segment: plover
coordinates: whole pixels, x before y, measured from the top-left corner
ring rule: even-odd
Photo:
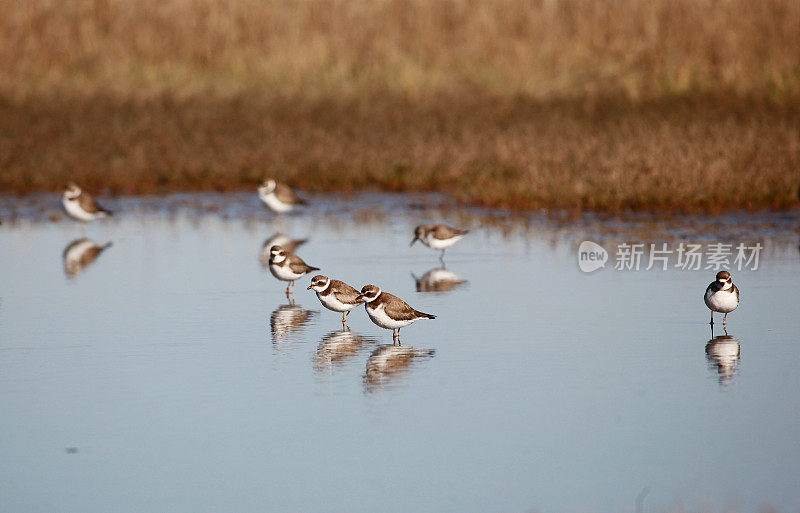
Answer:
[[[259,260],[266,268],[269,264],[271,246],[277,245],[281,246],[287,252],[294,253],[298,247],[306,243],[308,239],[292,239],[282,233],[278,232],[273,235],[264,241],[259,258]]]
[[[74,183],[70,183],[65,189],[62,198],[62,203],[68,215],[77,220],[87,222],[97,218],[100,218],[113,215],[110,211],[101,207],[92,196]]]
[[[725,326],[727,314],[736,309],[739,303],[739,289],[732,282],[732,277],[728,271],[719,271],[716,276],[716,280],[707,287],[704,297],[704,301],[706,305],[711,311],[711,319],[710,324],[713,325],[713,313],[716,312],[724,313],[723,322],[723,326]]]
[[[417,277],[412,272],[412,278],[415,280],[417,292],[448,292],[467,282],[453,272],[443,268],[435,268],[428,271],[421,277]]]
[[[63,254],[64,271],[67,276],[72,277],[78,275],[85,268],[95,261],[103,251],[112,245],[111,241],[104,244],[100,245],[87,238],[80,238],[73,241],[64,249]]]
[[[446,248],[450,247],[462,238],[469,231],[454,228],[443,224],[431,224],[429,225],[420,225],[415,228],[414,233],[414,237],[409,245],[413,245],[418,240],[430,248],[436,250],[441,250],[440,259],[443,259]]]
[[[316,275],[311,279],[311,283],[307,289],[309,290],[313,289],[323,306],[332,311],[343,313],[342,324],[346,327],[346,320],[349,312],[362,303],[357,299],[360,294],[358,290],[347,284],[341,281],[332,279],[322,275]]]
[[[295,195],[291,188],[272,179],[266,179],[258,188],[258,193],[259,197],[264,204],[276,213],[280,214],[288,212],[298,205],[304,205],[307,203]]]
[[[432,357],[436,354],[434,350],[416,348],[405,346],[387,345],[379,346],[370,356],[366,366],[366,370],[363,380],[366,391],[370,392],[382,389],[392,380],[401,377],[411,366],[415,361]]]
[[[417,311],[399,298],[391,294],[384,292],[378,287],[374,285],[365,285],[356,300],[364,302],[369,317],[376,325],[393,331],[393,342],[399,341],[399,329],[421,319],[436,319],[434,315]]]
[[[295,280],[313,271],[320,270],[318,268],[307,265],[302,259],[292,253],[288,252],[282,247],[278,245],[273,245],[270,250],[269,270],[277,279],[290,282],[287,286],[286,293],[287,297],[292,294]]]

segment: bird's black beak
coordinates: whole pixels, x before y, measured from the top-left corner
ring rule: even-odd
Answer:
[[[413,240],[411,242],[409,246],[413,246],[414,243],[418,240],[419,240],[419,238],[415,236]]]
[[[307,288],[307,290],[311,290],[312,289],[312,285],[309,285]]]
[[[363,302],[364,295],[363,294],[359,294],[356,298],[356,302]]]

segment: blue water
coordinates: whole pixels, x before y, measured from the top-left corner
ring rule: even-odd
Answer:
[[[589,275],[578,270],[576,247],[585,238],[614,249],[619,239],[677,243],[672,225],[612,220],[552,220],[445,206],[426,199],[374,195],[344,199],[319,197],[311,209],[278,222],[249,196],[185,195],[167,198],[106,200],[120,215],[85,227],[66,219],[48,220],[58,206],[56,196],[0,201],[0,512],[269,511],[614,512],[635,510],[638,496],[643,511],[800,511],[800,349],[797,295],[800,285],[797,213],[784,213],[740,230],[742,217],[701,219],[687,237],[698,240],[759,241],[765,246],[758,270],[732,271],[743,302],[728,318],[726,354],[716,360],[705,353],[711,334],[702,296],[715,271],[615,271],[612,264]],[[436,317],[401,330],[402,349],[416,355],[382,366],[379,358],[393,351],[390,331],[374,326],[361,308],[349,314],[349,332],[342,332],[341,315],[324,309],[302,279],[297,282],[293,305],[260,261],[263,243],[277,232],[308,240],[296,252],[322,272],[357,287],[372,282]],[[415,223],[445,221],[472,231],[444,257],[452,283],[417,283],[428,270],[442,268],[436,252],[410,243]],[[62,254],[69,243],[85,237],[99,244],[113,242],[92,262],[66,266]],[[724,335],[719,316],[714,335]],[[728,354],[738,341],[740,357]]]

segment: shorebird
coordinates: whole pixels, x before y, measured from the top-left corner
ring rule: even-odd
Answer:
[[[346,320],[349,312],[361,304],[357,299],[360,294],[358,290],[347,284],[338,280],[334,280],[322,275],[317,275],[312,278],[308,290],[313,289],[323,306],[330,310],[343,314],[342,321],[343,326],[347,326]]]
[[[279,215],[288,212],[298,205],[306,205],[305,201],[297,197],[290,187],[284,184],[279,183],[272,179],[266,179],[258,188],[258,193],[259,197],[264,204]]]
[[[274,245],[270,250],[269,269],[273,276],[280,280],[291,282],[287,286],[286,293],[287,297],[292,295],[295,280],[313,271],[320,270],[318,268],[307,265],[302,259],[292,253],[288,252],[282,247],[278,245]]]
[[[713,325],[713,312],[724,313],[723,322],[723,327],[725,326],[727,314],[731,312],[737,308],[739,304],[739,289],[732,282],[732,277],[728,271],[719,271],[716,276],[716,280],[707,287],[704,297],[704,301],[706,305],[711,311],[711,319],[710,324]]]
[[[110,211],[101,207],[96,201],[92,195],[82,189],[74,183],[70,183],[65,189],[62,196],[62,203],[68,215],[77,220],[87,222],[97,218],[100,218],[113,215]]]
[[[280,232],[277,232],[263,242],[259,260],[266,268],[269,264],[271,246],[277,245],[281,246],[286,252],[294,253],[298,247],[306,243],[309,239],[292,239]]]
[[[469,231],[455,228],[442,224],[433,224],[429,225],[420,225],[415,228],[414,233],[414,237],[409,245],[411,246],[418,240],[430,248],[436,250],[441,250],[440,260],[443,260],[445,250],[461,239]]]
[[[364,303],[368,315],[375,324],[383,328],[393,330],[393,342],[399,342],[399,329],[421,319],[435,319],[436,316],[418,311],[413,308],[401,299],[391,294],[384,292],[378,287],[374,285],[365,285],[356,300]]]

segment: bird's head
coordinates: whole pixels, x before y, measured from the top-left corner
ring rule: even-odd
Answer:
[[[81,189],[78,185],[71,181],[65,188],[64,192],[64,196],[69,199],[74,199],[81,195]]]
[[[311,282],[307,290],[313,289],[317,292],[321,292],[325,290],[328,286],[330,282],[329,278],[323,275],[315,275],[311,280]]]
[[[270,250],[270,262],[279,263],[286,259],[286,251],[282,247],[278,245],[273,245]]]
[[[361,294],[355,300],[361,302],[369,303],[373,301],[378,298],[381,293],[381,289],[379,287],[369,284],[371,285],[365,285],[361,290]]]

